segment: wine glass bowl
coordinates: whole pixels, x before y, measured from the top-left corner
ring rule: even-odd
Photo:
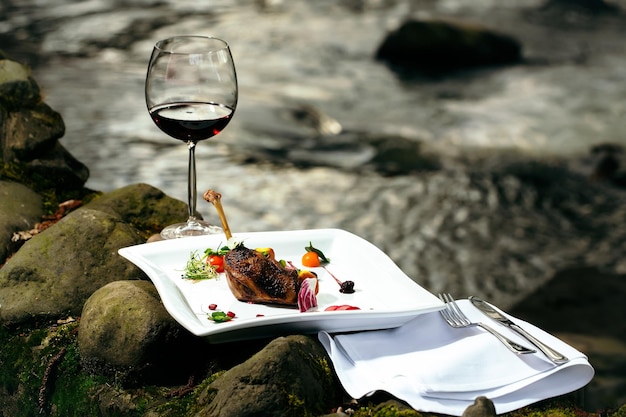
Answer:
[[[238,97],[238,86],[235,68],[229,45],[221,39],[202,36],[176,36],[156,42],[148,66],[145,85],[146,104],[150,115],[155,124],[165,133],[171,137],[187,143],[189,151],[188,184],[188,200],[189,214],[187,222],[168,226],[161,232],[161,236],[166,239],[217,233],[223,231],[217,226],[211,225],[196,218],[196,202],[197,198],[196,181],[195,146],[200,141],[209,139],[218,134],[228,125],[236,109]]]

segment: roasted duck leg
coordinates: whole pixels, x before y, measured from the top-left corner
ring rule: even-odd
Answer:
[[[265,256],[260,252],[238,245],[226,254],[224,260],[224,267],[227,280],[230,290],[239,301],[267,304],[274,304],[297,307],[299,286],[298,270],[285,268],[278,262]]]

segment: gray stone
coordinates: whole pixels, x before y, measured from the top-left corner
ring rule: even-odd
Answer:
[[[18,248],[16,243],[11,241],[13,234],[17,232],[32,229],[36,222],[40,221],[43,213],[42,200],[39,195],[27,187],[18,183],[4,181],[0,181],[0,266],[4,261],[12,252]]]
[[[140,270],[118,255],[117,250],[122,247],[143,243],[136,229],[116,217],[100,211],[83,208],[71,213],[59,222],[31,239],[0,269],[0,322],[7,324],[16,324],[35,319],[54,319],[68,315],[79,315],[84,303],[91,294],[108,282],[127,279],[139,279],[145,276]]]
[[[196,416],[249,417],[262,415],[266,417],[292,415],[319,415],[330,408],[337,399],[333,397],[339,388],[333,376],[329,360],[321,345],[313,338],[299,335],[278,338],[269,343],[266,347],[242,364],[232,368],[206,387],[198,395]]]
[[[50,149],[31,160],[25,162],[24,166],[26,175],[35,181],[35,185],[40,184],[60,192],[68,190],[80,190],[83,186],[89,177],[89,171],[87,167],[75,158],[58,142],[54,142]]]
[[[145,355],[145,348],[153,344],[155,340],[160,340],[161,333],[166,332],[175,322],[162,306],[157,291],[149,281],[116,281],[108,284],[94,292],[84,305],[81,316],[80,329],[78,340],[82,357],[93,357],[105,360],[114,365],[125,366],[132,366],[141,362]]]
[[[20,107],[28,107],[34,105],[39,101],[40,91],[38,85],[31,76],[29,70],[24,66],[16,62],[6,59],[0,59],[0,105],[9,109],[14,109]]]
[[[34,156],[38,156],[50,149],[58,139],[62,137],[65,131],[65,126],[60,114],[52,109],[44,103],[39,103],[37,106],[10,113],[5,121],[4,154],[5,159],[11,157],[23,160],[32,160]]]
[[[439,73],[473,67],[508,64],[521,61],[522,45],[512,37],[472,23],[458,21],[436,20],[408,20],[386,37],[376,52],[377,59],[405,69],[429,73]]]
[[[496,415],[495,407],[492,401],[484,396],[480,396],[475,399],[474,404],[468,406],[462,415],[462,417],[495,417]]]
[[[197,357],[196,366],[204,360],[200,354],[200,348],[204,343],[201,339],[193,336],[178,324],[165,309],[161,302],[158,292],[151,282],[133,280],[111,282],[94,292],[84,305],[81,316],[78,338],[82,364],[89,372],[99,374],[114,374],[120,381],[127,383],[165,381],[170,383],[186,372],[191,372],[191,367],[184,365],[189,363],[189,355]]]

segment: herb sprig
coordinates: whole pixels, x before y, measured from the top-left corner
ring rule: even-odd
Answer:
[[[309,242],[309,246],[306,246],[305,249],[308,252],[315,252],[319,257],[322,263],[330,263],[330,259],[327,258],[322,251],[316,248],[312,245],[312,242]]]
[[[231,249],[229,246],[223,246],[215,250],[211,248],[207,248],[204,252],[206,258],[207,257],[213,255],[223,256],[227,254]]]

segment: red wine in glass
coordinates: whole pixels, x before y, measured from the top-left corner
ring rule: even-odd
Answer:
[[[163,132],[176,139],[182,140],[186,142],[191,141],[195,142],[208,139],[220,133],[226,126],[230,120],[234,110],[228,106],[214,103],[190,103],[169,103],[156,106],[149,111],[150,115],[154,122]]]
[[[188,218],[186,222],[168,226],[161,231],[161,236],[166,239],[221,233],[221,228],[196,218],[196,178],[195,147],[198,142],[214,137],[228,125],[236,109],[238,96],[238,86],[235,68],[229,45],[221,39],[203,36],[176,36],[156,42],[148,66],[145,87],[146,105],[151,118],[162,131],[173,138],[185,142],[189,150],[188,179]]]

